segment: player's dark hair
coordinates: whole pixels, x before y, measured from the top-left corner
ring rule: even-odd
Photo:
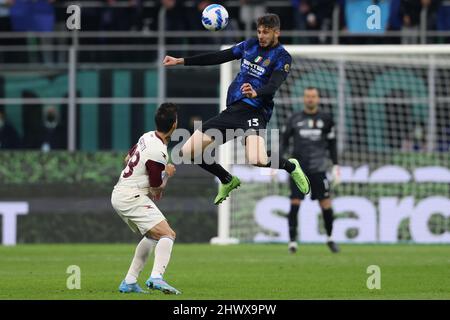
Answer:
[[[266,27],[270,29],[280,29],[280,19],[278,15],[276,14],[270,13],[268,13],[262,16],[257,19],[257,27],[263,26]]]
[[[313,86],[308,86],[310,87],[307,87],[304,89],[309,91],[310,90],[316,90],[319,95],[320,95],[320,92],[318,88]]]
[[[173,125],[177,120],[177,105],[173,103],[163,103],[157,110],[155,116],[155,122],[157,131],[159,131],[165,133],[169,132]]]

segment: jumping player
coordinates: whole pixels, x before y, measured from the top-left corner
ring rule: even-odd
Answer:
[[[279,42],[280,30],[280,18],[275,14],[267,14],[257,19],[257,37],[242,42],[229,49],[185,58],[178,58],[166,56],[163,62],[164,66],[187,65],[215,65],[239,59],[241,63],[240,71],[228,88],[227,101],[227,109],[204,123],[201,130],[196,130],[182,148],[182,154],[190,156],[193,160],[199,150],[203,150],[215,140],[205,133],[208,129],[215,129],[220,131],[225,138],[226,129],[242,129],[246,134],[245,138],[246,158],[250,164],[261,167],[269,167],[273,164],[269,161],[264,138],[258,134],[259,130],[265,129],[272,114],[274,105],[273,98],[276,92],[289,73],[292,59],[290,55]],[[217,163],[207,164],[203,161],[199,166],[219,178],[221,182],[219,190],[214,202],[219,204],[226,199],[231,191],[241,185],[238,177],[232,175]],[[309,193],[310,187],[308,179],[302,170],[297,160],[280,158],[278,168],[286,170],[291,176],[299,190],[304,194]]]

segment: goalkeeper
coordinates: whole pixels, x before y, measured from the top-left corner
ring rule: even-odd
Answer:
[[[333,184],[338,184],[340,181],[340,173],[338,164],[335,131],[335,126],[331,115],[323,112],[319,110],[319,93],[317,88],[309,87],[304,90],[304,110],[295,113],[291,115],[282,130],[282,140],[280,149],[286,151],[291,137],[293,140],[294,145],[293,152],[293,157],[299,161],[311,183],[311,200],[318,200],[321,208],[327,235],[327,245],[333,253],[339,252],[339,248],[332,238],[333,216],[333,211],[330,196],[330,184],[327,178],[326,173],[328,165],[328,158],[330,158],[333,164]],[[291,196],[291,205],[288,220],[290,241],[288,246],[289,252],[294,253],[297,251],[297,237],[298,213],[301,202],[304,198],[304,194],[300,194],[290,178]]]

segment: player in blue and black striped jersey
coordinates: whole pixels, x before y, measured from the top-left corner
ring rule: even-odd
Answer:
[[[218,129],[224,138],[221,142],[226,142],[227,137],[226,130],[232,129],[245,131],[246,156],[250,164],[262,167],[272,167],[267,154],[264,138],[257,134],[260,130],[265,129],[273,111],[274,104],[273,99],[276,92],[288,75],[290,70],[292,59],[290,55],[279,42],[280,30],[280,20],[276,14],[267,14],[257,19],[257,37],[242,42],[226,50],[184,58],[178,58],[166,56],[163,63],[165,66],[184,65],[214,65],[240,59],[241,63],[240,70],[228,89],[226,105],[228,107],[217,116],[203,123],[202,129],[195,132],[182,148],[183,154],[188,154],[194,159],[194,150],[203,150],[215,140],[205,132],[210,129]],[[229,193],[240,185],[239,179],[233,176],[217,163],[207,164],[202,161],[200,167],[217,176],[222,183],[214,204],[219,204],[228,197]],[[309,193],[310,185],[297,160],[280,158],[278,168],[286,170],[292,177],[300,191],[304,194]]]

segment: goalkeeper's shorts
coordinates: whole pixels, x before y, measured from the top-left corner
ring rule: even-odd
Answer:
[[[325,199],[330,198],[330,184],[325,172],[319,172],[317,173],[307,174],[309,180],[311,185],[311,200],[321,200]],[[292,178],[289,178],[290,182],[291,195],[290,196],[291,199],[299,199],[304,200],[305,195],[301,193]]]

